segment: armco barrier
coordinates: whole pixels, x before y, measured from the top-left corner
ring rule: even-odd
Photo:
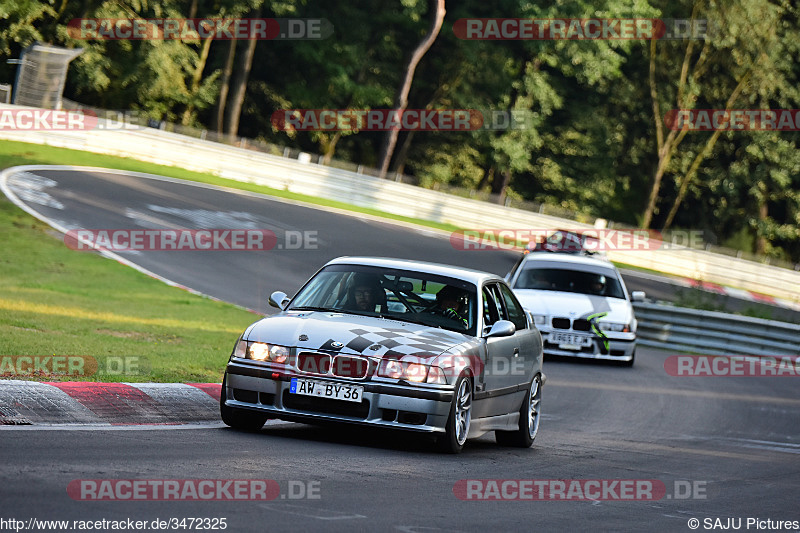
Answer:
[[[800,355],[800,325],[722,313],[648,303],[635,303],[634,308],[638,323],[638,344],[676,351],[686,351],[701,354],[724,355],[759,355],[796,356]]]
[[[136,127],[130,130],[101,128],[83,131],[13,131],[0,129],[0,138],[49,145],[120,156],[210,173],[226,178],[343,202],[405,216],[452,224],[461,228],[522,229],[590,228],[590,226],[569,220],[450,195],[406,184],[380,179],[326,166],[293,160],[149,128]],[[609,259],[637,267],[758,292],[800,304],[800,272],[694,249],[673,248],[653,251],[614,251],[608,253]],[[0,108],[14,107],[0,103]]]

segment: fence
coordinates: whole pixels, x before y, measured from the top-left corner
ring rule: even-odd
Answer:
[[[676,351],[687,351],[701,354],[724,355],[757,355],[796,356],[800,355],[800,325],[722,313],[648,303],[634,303],[635,313],[639,323],[638,334],[638,344]]]

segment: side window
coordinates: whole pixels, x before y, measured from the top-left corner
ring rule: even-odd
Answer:
[[[500,315],[498,312],[497,302],[489,287],[488,286],[483,288],[482,295],[483,293],[483,313],[484,325],[491,325],[500,319]]]
[[[500,284],[500,287],[509,320],[514,323],[517,330],[527,329],[528,325],[526,316],[522,307],[509,288],[505,285]]]

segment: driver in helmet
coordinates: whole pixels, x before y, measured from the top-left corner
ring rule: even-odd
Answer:
[[[429,310],[429,312],[457,321],[467,328],[468,324],[467,319],[463,317],[464,305],[468,296],[467,292],[454,286],[447,285],[440,290],[436,296],[436,302]]]
[[[594,294],[600,295],[604,293],[606,285],[606,277],[603,275],[601,275],[596,277],[593,281],[591,285],[591,292]]]

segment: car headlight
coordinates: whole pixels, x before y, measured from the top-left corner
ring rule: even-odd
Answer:
[[[289,348],[282,346],[258,342],[246,342],[243,356],[236,353],[242,351],[240,345],[245,341],[241,341],[236,347],[234,355],[257,361],[267,361],[279,363],[284,363],[289,356]]]
[[[533,314],[534,323],[537,325],[543,325],[547,323],[547,316],[545,315]]]
[[[600,329],[604,331],[617,332],[631,332],[631,324],[626,324],[610,322],[605,322],[601,321],[599,324]]]
[[[377,375],[383,377],[394,379],[402,379],[413,382],[420,383],[424,382],[428,383],[447,384],[447,382],[444,371],[439,367],[426,365],[420,363],[410,362],[404,362],[396,360],[382,360],[378,368]]]

